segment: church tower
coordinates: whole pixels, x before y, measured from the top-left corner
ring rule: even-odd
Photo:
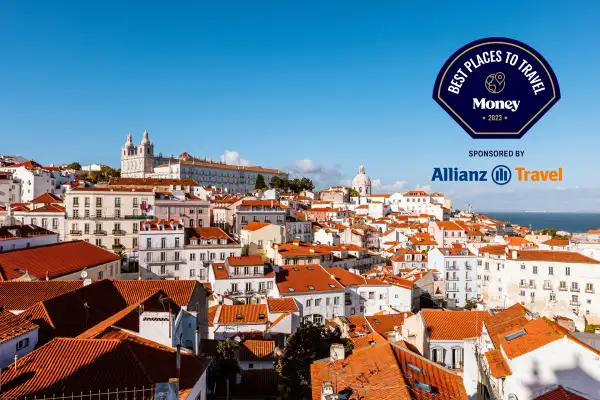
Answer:
[[[141,143],[136,148],[133,143],[131,133],[128,134],[127,141],[122,147],[121,160],[121,177],[130,178],[140,178],[149,177],[154,171],[154,160],[153,145],[149,139],[148,133],[145,129]]]

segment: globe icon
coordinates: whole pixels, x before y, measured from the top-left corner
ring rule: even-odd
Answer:
[[[493,94],[501,93],[505,86],[505,75],[501,72],[497,72],[499,73],[494,73],[487,76],[485,82],[485,86],[488,91]]]

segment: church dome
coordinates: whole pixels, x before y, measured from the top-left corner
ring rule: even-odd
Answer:
[[[364,166],[362,164],[359,169],[359,173],[355,177],[352,182],[352,187],[362,195],[362,196],[371,194],[371,181],[368,175],[366,175]]]

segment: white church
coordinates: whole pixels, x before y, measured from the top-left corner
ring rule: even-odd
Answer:
[[[234,165],[193,157],[186,152],[176,157],[165,157],[161,154],[154,156],[154,146],[150,140],[148,132],[144,131],[142,140],[139,145],[134,145],[131,133],[128,134],[126,143],[122,146],[121,157],[121,178],[161,178],[178,179],[191,178],[201,185],[222,189],[230,193],[247,193],[254,189],[257,176],[262,174],[267,185],[274,176],[287,179],[289,174],[281,170],[265,168],[258,166],[244,166]]]

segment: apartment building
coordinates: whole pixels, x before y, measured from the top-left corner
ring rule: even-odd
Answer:
[[[155,198],[153,189],[147,188],[112,188],[76,188],[66,193],[64,204],[67,210],[66,235],[67,240],[81,239],[99,246],[115,251],[124,251],[132,259],[137,259],[138,255],[140,222],[146,220],[154,220],[154,206]]]
[[[457,306],[463,307],[467,300],[477,300],[477,256],[468,249],[458,244],[448,248],[435,248],[428,252],[428,269],[437,270],[441,272],[446,284],[445,291],[447,299],[455,299]]]
[[[303,221],[295,217],[287,215],[285,221],[286,243],[295,240],[299,240],[305,242],[312,242],[312,223],[309,221]]]
[[[455,244],[466,245],[467,239],[466,231],[458,224],[452,221],[431,221],[428,227],[428,231],[440,247],[448,248]]]
[[[289,297],[295,299],[299,306],[301,317],[306,320],[321,324],[336,317],[345,315],[345,304],[344,306],[345,291],[344,287],[320,265],[316,264],[308,265],[282,266],[276,277],[277,286],[281,297],[285,298]]]
[[[175,192],[157,192],[155,195],[155,217],[159,219],[178,219],[187,227],[210,227],[210,203],[192,194],[181,191]]]
[[[209,274],[214,263],[224,263],[228,257],[236,257],[241,256],[242,250],[242,246],[235,241],[220,228],[212,227],[197,228],[185,228],[185,252],[187,261],[186,268],[186,279],[196,279],[202,282],[209,282]]]
[[[236,234],[239,235],[242,228],[250,222],[264,222],[279,225],[285,225],[287,210],[283,208],[279,202],[272,200],[244,200],[239,206],[234,217],[234,225]]]
[[[184,243],[185,229],[182,223],[177,220],[160,220],[156,221],[140,221],[139,244],[139,267],[164,279],[169,279],[180,280],[187,279],[184,266],[187,262],[184,252]]]
[[[283,243],[285,238],[283,226],[269,223],[259,222],[251,222],[242,229],[240,236],[240,242],[246,255],[266,255],[265,249],[271,245],[277,243],[279,244]]]
[[[268,297],[278,297],[277,287],[275,285],[275,275],[271,266],[266,264],[260,256],[233,256],[227,258],[224,263],[214,263],[209,270],[209,280],[212,285],[213,291],[219,295],[231,298],[238,304],[244,304],[265,303]]]
[[[13,176],[13,174],[9,172],[0,172],[0,204],[7,203],[21,202],[21,184],[20,180]]]
[[[600,277],[597,272],[600,262],[579,253],[564,251],[534,250],[513,250],[500,246],[487,246],[479,249],[478,264],[478,273],[482,275],[480,294],[488,308],[505,308],[517,303],[524,305],[532,311],[549,317],[562,316],[573,318],[579,329],[583,329],[583,317],[587,315],[600,316],[600,294],[595,291],[600,285]]]

